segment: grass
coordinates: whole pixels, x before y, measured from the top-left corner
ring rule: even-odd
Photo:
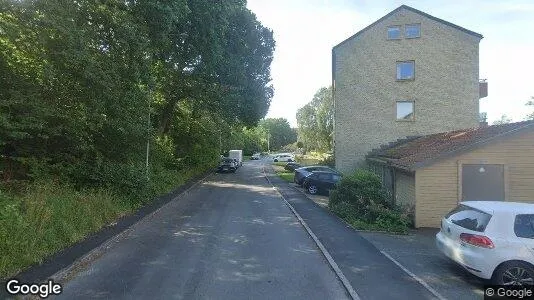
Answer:
[[[138,202],[132,201],[125,196],[107,189],[92,189],[78,190],[69,185],[51,181],[40,181],[40,182],[20,184],[15,189],[5,185],[0,187],[0,279],[6,279],[15,275],[32,265],[40,263],[46,258],[59,251],[82,240],[90,234],[114,222],[120,217],[133,213],[142,205]],[[159,182],[153,193],[161,195],[182,184],[194,176],[200,174],[202,170],[189,170],[185,172],[171,171],[158,174],[153,180]]]
[[[284,162],[276,162],[272,164],[275,172],[279,177],[288,182],[293,182],[294,176],[294,172],[288,171],[284,169],[284,167],[286,163]]]

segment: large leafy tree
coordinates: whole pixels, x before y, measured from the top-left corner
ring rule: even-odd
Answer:
[[[296,142],[297,138],[296,132],[291,127],[287,119],[283,118],[269,118],[262,120],[259,124],[264,130],[268,134],[269,144],[270,150],[277,150],[286,145]]]
[[[297,111],[298,137],[303,146],[308,150],[328,151],[332,149],[333,131],[333,123],[334,119],[333,112],[333,104],[332,91],[331,87],[327,88],[323,87],[317,91],[312,100],[312,101]]]
[[[214,158],[220,150],[219,135],[243,130],[243,125],[253,126],[266,114],[273,91],[270,82],[270,67],[274,46],[272,31],[261,25],[241,0],[218,1],[200,0],[86,1],[39,0],[29,1],[4,0],[0,2],[0,153],[4,162],[24,173],[38,162],[65,174],[75,174],[81,182],[103,183],[107,179],[105,170],[133,170],[144,165],[146,144],[152,145],[153,152],[150,158],[153,164],[164,162],[173,165],[172,161],[190,164],[203,164]]]

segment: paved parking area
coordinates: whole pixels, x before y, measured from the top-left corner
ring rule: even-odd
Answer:
[[[427,228],[410,230],[409,235],[397,235],[381,233],[360,231],[360,235],[369,241],[380,251],[391,258],[404,269],[416,277],[434,290],[445,299],[483,299],[483,289],[484,281],[472,275],[440,253],[435,246],[434,238],[439,229]],[[312,195],[305,193],[304,189],[293,183],[290,185],[305,194],[309,198],[321,206],[326,208],[328,205],[328,197],[320,195]]]
[[[396,235],[368,232],[360,232],[361,235],[372,243],[377,248],[382,252],[387,254],[401,265],[427,284],[446,299],[483,299],[483,293],[482,289],[484,281],[472,275],[458,265],[451,261],[437,250],[434,244],[434,237],[439,229],[419,229],[411,231],[409,235]]]

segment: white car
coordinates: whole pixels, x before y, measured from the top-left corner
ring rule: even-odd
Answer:
[[[276,155],[273,159],[274,162],[291,162],[295,161],[294,155],[290,154],[283,154],[279,155]]]
[[[458,263],[471,273],[483,279],[490,279],[494,284],[507,285],[534,285],[534,204],[496,201],[467,201],[461,203],[442,219],[440,232],[436,236],[436,245],[439,250],[451,259]]]

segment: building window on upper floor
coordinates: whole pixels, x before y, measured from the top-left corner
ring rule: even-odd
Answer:
[[[405,26],[405,37],[408,38],[416,38],[420,37],[420,24],[408,24],[406,25]]]
[[[387,39],[391,40],[394,39],[400,39],[401,37],[401,26],[391,26],[387,28]]]
[[[415,62],[413,61],[399,61],[401,62],[397,62],[397,74],[396,76],[397,80],[413,80],[415,77]]]
[[[414,103],[415,105],[414,101],[397,101],[396,104],[396,117],[397,121],[414,121]]]

